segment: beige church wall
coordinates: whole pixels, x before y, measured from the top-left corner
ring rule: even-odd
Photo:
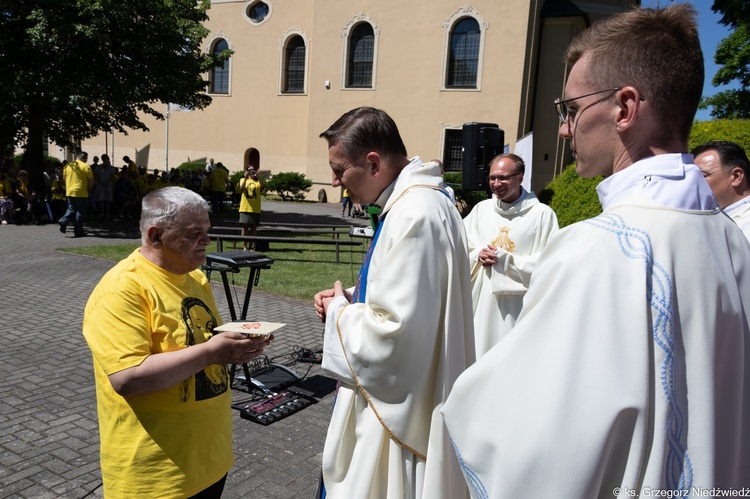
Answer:
[[[427,9],[423,3],[399,4],[396,19],[392,18],[393,4],[383,6],[376,2],[362,2],[348,9],[340,6],[333,14],[316,20],[316,47],[338,45],[339,51],[316,51],[310,78],[315,82],[331,81],[331,90],[318,92],[311,101],[309,141],[312,147],[316,141],[323,142],[318,147],[325,152],[325,143],[317,136],[343,113],[356,106],[371,105],[386,110],[398,124],[409,154],[421,156],[425,160],[442,157],[443,127],[458,128],[464,123],[474,121],[498,123],[506,134],[506,143],[514,144],[517,134],[520,89],[522,84],[524,47],[528,2],[472,2],[473,11],[484,20],[486,25],[481,72],[480,90],[442,90],[446,39],[446,31],[442,24],[466,4],[435,2]],[[366,14],[380,30],[377,51],[377,78],[375,90],[341,90],[342,28],[360,13]],[[310,178],[328,180],[330,173],[326,157],[317,158],[311,146]],[[332,10],[337,2],[329,1]]]
[[[267,174],[298,170],[315,183],[309,197],[315,199],[320,188],[325,188],[329,202],[340,200],[340,189],[332,189],[325,141],[317,136],[343,113],[360,105],[385,109],[397,122],[409,154],[421,156],[423,160],[442,158],[445,129],[460,129],[465,122],[495,122],[505,131],[505,142],[512,152],[517,139],[534,130],[534,190],[544,187],[569,155],[569,147],[557,137],[557,122],[551,100],[561,95],[566,69],[559,59],[575,29],[570,26],[584,21],[546,20],[543,27],[538,15],[542,0],[478,0],[474,2],[369,0],[342,2],[338,0],[265,0],[273,9],[266,20],[254,26],[242,15],[248,1],[214,0],[206,26],[211,32],[203,44],[206,51],[218,37],[226,40],[234,53],[230,61],[229,95],[213,95],[213,104],[201,111],[171,113],[169,124],[169,167],[175,167],[185,161],[212,157],[235,172],[245,165],[247,149],[258,149],[261,171]],[[446,53],[446,26],[466,15],[476,18],[483,30],[478,89],[443,89]],[[363,20],[371,23],[376,31],[374,89],[344,89],[345,59],[344,30]],[[166,157],[166,123],[145,117],[150,132],[133,131],[129,135],[115,134],[114,164],[119,166],[125,153],[151,168],[164,169]],[[283,43],[294,33],[304,37],[307,52],[305,91],[301,94],[285,94],[280,91]],[[630,0],[589,1],[579,7],[595,11],[593,18],[619,10]],[[91,155],[104,153],[104,135],[82,142]]]
[[[569,148],[559,136],[560,122],[553,105],[554,99],[563,97],[567,67],[562,60],[569,40],[586,27],[582,18],[560,18],[546,20],[542,28],[542,34],[538,82],[535,99],[538,104],[535,108],[533,121],[534,137],[533,157],[534,161],[534,173],[532,188],[538,191],[557,176],[564,166],[573,161]]]
[[[409,153],[429,159],[442,157],[443,127],[458,128],[464,123],[474,121],[498,123],[505,131],[506,143],[513,145],[517,136],[518,96],[522,85],[525,32],[528,2],[475,2],[468,6],[452,2],[418,3],[380,2],[359,2],[352,7],[330,0],[315,2],[316,15],[310,25],[306,20],[304,2],[273,3],[272,16],[260,26],[251,26],[241,15],[242,2],[226,2],[213,6],[207,27],[211,30],[206,46],[217,36],[225,38],[235,52],[231,60],[230,96],[214,95],[214,102],[207,109],[188,113],[172,112],[169,129],[169,164],[173,167],[189,159],[213,157],[233,170],[241,168],[245,150],[254,146],[261,154],[261,169],[271,172],[298,170],[324,188],[331,184],[325,142],[317,136],[345,111],[365,104],[385,109],[398,123]],[[485,28],[481,67],[480,90],[442,90],[446,39],[444,24],[461,9],[466,9],[476,14]],[[347,25],[363,13],[379,29],[375,90],[342,89],[343,44],[342,33]],[[303,33],[308,44],[307,89],[305,95],[279,95],[280,44],[284,35],[291,30]],[[132,132],[129,137],[115,136],[116,151],[148,148],[148,168],[164,168],[165,123],[147,120],[152,133]],[[338,199],[338,193],[330,189],[328,199]]]

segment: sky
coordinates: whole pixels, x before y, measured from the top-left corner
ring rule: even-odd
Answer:
[[[642,0],[641,6],[649,8],[665,7],[674,2],[679,3],[691,3],[698,12],[698,26],[701,45],[703,51],[706,69],[703,96],[710,96],[724,89],[739,88],[739,82],[728,86],[716,87],[712,86],[712,80],[719,67],[714,61],[715,52],[719,42],[731,34],[730,28],[719,23],[721,16],[712,11],[713,0]],[[710,109],[699,110],[695,119],[703,121],[711,119]]]

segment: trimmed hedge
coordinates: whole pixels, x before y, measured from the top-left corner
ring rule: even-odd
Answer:
[[[561,228],[570,224],[596,216],[602,212],[598,196],[596,192],[596,187],[604,178],[603,176],[592,178],[580,178],[575,171],[575,163],[564,168],[563,172],[545,187],[538,196],[541,202],[549,205],[555,212],[558,218],[558,223]]]
[[[708,141],[721,140],[726,140],[735,142],[743,148],[746,152],[750,151],[750,120],[740,120],[718,119],[720,120],[702,121],[695,122],[691,131],[689,142],[689,150]]]
[[[601,214],[601,208],[595,188],[603,180],[603,176],[589,179],[579,177],[575,172],[575,164],[566,167],[561,174],[546,186],[539,196],[540,200],[550,206],[556,213],[561,227]],[[727,140],[736,142],[746,150],[750,152],[750,120],[734,120],[722,119],[694,123],[689,140],[689,150],[705,142],[715,140]]]

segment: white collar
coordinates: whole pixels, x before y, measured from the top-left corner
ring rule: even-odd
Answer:
[[[693,155],[676,153],[653,156],[641,160],[607,178],[596,187],[602,207],[605,211],[634,196],[647,198],[663,206],[676,209],[713,211],[718,208],[713,194],[700,169],[693,163]]]

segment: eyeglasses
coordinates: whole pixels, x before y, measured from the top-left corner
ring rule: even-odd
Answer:
[[[564,124],[568,122],[570,115],[570,110],[568,104],[569,102],[583,98],[607,92],[612,92],[621,90],[620,86],[591,93],[576,97],[563,100],[559,98],[555,99],[554,104],[559,118],[562,124]],[[643,97],[640,98],[643,100]]]
[[[497,181],[506,181],[516,176],[521,175],[522,172],[518,171],[518,172],[508,175],[489,176],[488,179],[490,182]]]

